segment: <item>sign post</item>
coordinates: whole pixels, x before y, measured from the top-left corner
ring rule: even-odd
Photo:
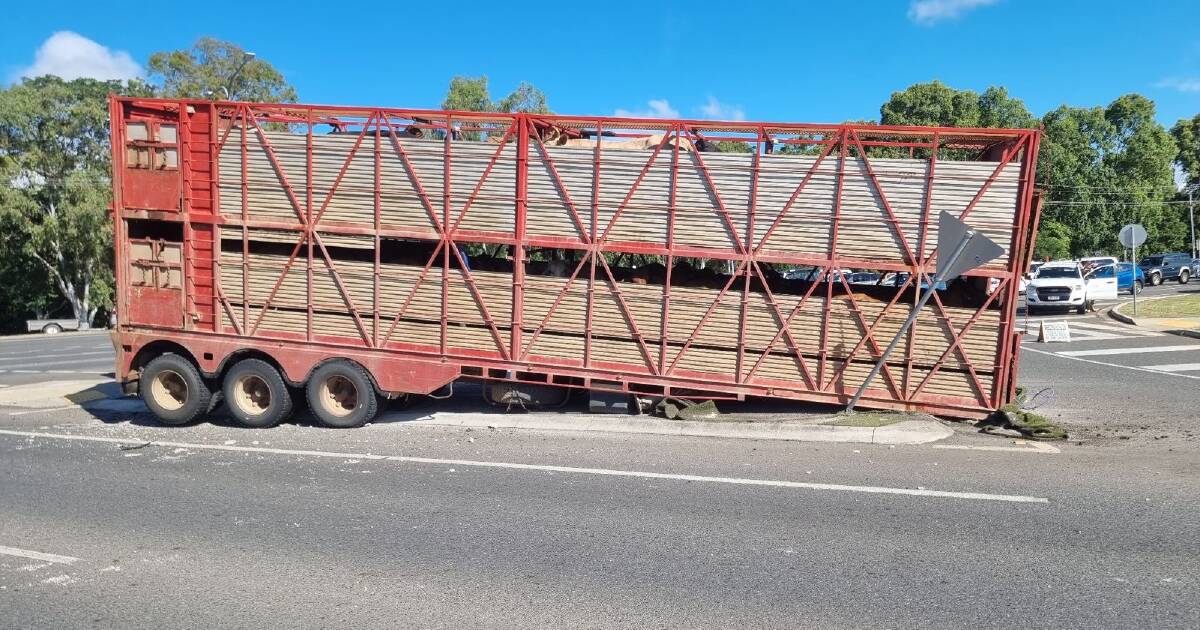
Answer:
[[[1002,255],[1004,249],[944,210],[939,216],[938,253],[937,269],[927,288],[913,308],[908,317],[884,351],[847,406],[846,413],[852,413],[871,382],[883,368],[888,357],[907,332],[940,283],[951,281],[962,273],[980,266]],[[913,279],[917,290],[921,291],[919,274]]]
[[[1137,316],[1137,267],[1138,263],[1137,254],[1137,247],[1145,242],[1147,235],[1146,231],[1142,225],[1138,224],[1128,224],[1123,226],[1119,233],[1118,238],[1121,244],[1132,249],[1133,279],[1133,314]]]

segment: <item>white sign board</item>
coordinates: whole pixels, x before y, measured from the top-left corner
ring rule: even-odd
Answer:
[[[1045,343],[1058,342],[1071,342],[1069,327],[1067,322],[1063,320],[1045,321],[1041,322],[1039,338],[1039,342]]]

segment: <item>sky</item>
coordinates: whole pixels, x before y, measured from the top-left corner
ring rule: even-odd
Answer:
[[[878,118],[880,105],[893,93],[915,83],[937,79],[956,88],[980,91],[992,85],[1004,86],[1038,116],[1062,104],[1096,107],[1132,91],[1154,99],[1163,125],[1200,113],[1200,2],[1193,0],[844,0],[836,2],[733,2],[723,1],[479,2],[459,0],[450,4],[276,2],[115,4],[66,0],[51,10],[36,2],[9,3],[0,32],[0,80],[8,85],[22,76],[44,74],[114,78],[140,76],[151,52],[185,48],[204,35],[232,41],[277,66],[307,103],[425,108],[438,106],[453,75],[488,75],[493,98],[500,99],[524,79],[543,89],[554,112],[584,115],[643,115],[817,123]]]

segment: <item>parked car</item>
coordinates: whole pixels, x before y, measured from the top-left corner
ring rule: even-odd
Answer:
[[[899,287],[905,284],[909,278],[910,274],[906,272],[899,272],[885,277],[881,284],[888,286],[892,286]],[[940,281],[936,288],[939,291],[947,289],[947,285],[945,281]],[[921,281],[921,289],[926,289],[929,285],[928,281]]]
[[[1177,279],[1182,284],[1186,284],[1189,280],[1193,273],[1191,267],[1192,257],[1187,253],[1166,253],[1147,257],[1139,261],[1139,266],[1143,272],[1148,283],[1152,286],[1157,286],[1167,280]]]
[[[1200,258],[1192,259],[1190,266],[1191,270],[1191,276],[1194,277],[1200,276]]]
[[[1073,261],[1047,263],[1040,268],[1036,277],[1030,280],[1026,293],[1026,309],[1028,314],[1033,315],[1047,308],[1073,308],[1081,314],[1094,307],[1095,300],[1117,298],[1117,278],[1089,276],[1085,279],[1080,263]]]
[[[69,330],[79,330],[88,328],[87,324],[82,324],[76,319],[36,319],[34,320],[26,320],[27,332],[41,332],[47,334],[55,334]]]
[[[1093,270],[1103,266],[1117,264],[1118,260],[1116,257],[1108,256],[1093,256],[1091,257],[1084,257],[1079,259],[1080,266],[1085,276]]]
[[[1141,268],[1130,262],[1121,262],[1114,265],[1104,265],[1093,269],[1087,277],[1092,278],[1111,278],[1115,274],[1117,282],[1117,288],[1119,292],[1128,291],[1131,295],[1140,293],[1144,287],[1145,278]]]
[[[878,284],[881,278],[880,274],[872,272],[855,272],[846,276],[848,283],[855,285],[873,285]]]

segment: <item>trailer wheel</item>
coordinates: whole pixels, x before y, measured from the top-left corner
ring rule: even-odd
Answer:
[[[293,403],[289,389],[276,368],[264,361],[257,359],[246,359],[237,363],[225,375],[223,387],[223,396],[231,413],[238,422],[244,426],[252,428],[266,428],[274,426],[289,417],[293,409]]]
[[[172,426],[184,425],[192,422],[210,409],[212,393],[194,365],[184,357],[167,352],[151,360],[141,372],[139,390],[146,405],[162,424]]]
[[[332,428],[358,428],[375,418],[380,408],[379,398],[367,373],[363,368],[351,362],[338,360],[322,365],[310,377],[306,386],[307,401],[313,414],[322,425]]]
[[[57,324],[52,323],[48,324],[41,329],[44,334],[57,334],[62,332],[62,327]]]

